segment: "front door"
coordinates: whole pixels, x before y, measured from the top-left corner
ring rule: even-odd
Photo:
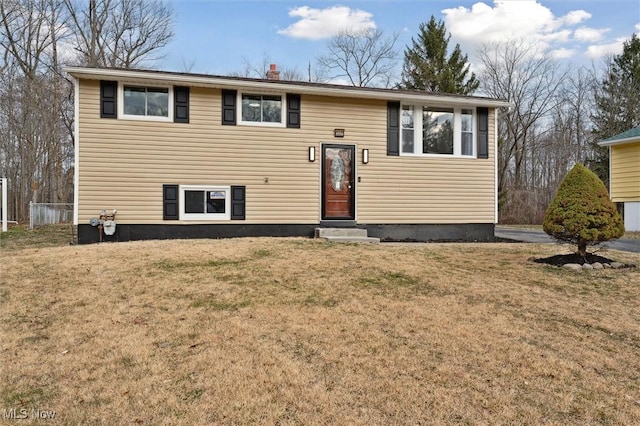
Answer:
[[[351,145],[322,145],[322,220],[355,220],[355,147]]]

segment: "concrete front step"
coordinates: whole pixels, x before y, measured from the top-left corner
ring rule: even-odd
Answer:
[[[380,239],[372,237],[359,237],[337,236],[326,236],[324,237],[320,237],[330,242],[343,243],[361,243],[376,244],[380,243]]]
[[[344,243],[371,243],[376,244],[380,242],[379,238],[368,237],[367,229],[351,228],[315,228],[315,238],[322,238],[328,241]]]
[[[315,228],[315,238],[336,237],[362,237],[366,238],[368,235],[366,229],[352,228]]]

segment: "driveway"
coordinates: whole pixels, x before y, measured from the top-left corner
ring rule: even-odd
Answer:
[[[547,234],[540,230],[531,230],[516,228],[511,228],[507,226],[496,225],[494,234],[497,237],[524,242],[541,243],[552,243],[556,241],[547,235]],[[636,253],[640,253],[640,240],[626,239],[619,239],[601,244],[600,247],[608,247],[608,248]]]

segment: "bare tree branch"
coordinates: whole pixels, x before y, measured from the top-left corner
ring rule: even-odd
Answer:
[[[399,35],[395,34],[386,38],[382,30],[375,29],[356,32],[346,31],[341,33],[330,40],[327,47],[328,53],[317,58],[318,67],[322,69],[322,73],[327,75],[332,79],[346,78],[351,85],[365,87],[390,87],[394,78],[393,71],[398,61],[398,53],[395,48]]]
[[[266,78],[267,73],[270,67],[270,65],[274,63],[270,57],[270,56],[265,53],[260,60],[252,62],[249,58],[244,57],[242,60],[243,64],[242,70],[229,73],[230,76],[249,78],[258,78],[262,79]],[[280,80],[291,81],[303,81],[305,80],[301,72],[295,68],[290,68],[283,66],[279,68],[280,76]]]
[[[169,4],[160,0],[90,0],[88,4],[74,0],[63,0],[66,7],[76,40],[77,49],[80,55],[79,62],[84,65],[97,67],[101,66],[127,68],[148,67],[163,57],[162,50],[173,37],[173,12]]]

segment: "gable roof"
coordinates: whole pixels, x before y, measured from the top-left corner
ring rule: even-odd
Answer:
[[[278,92],[289,91],[302,94],[341,97],[373,99],[392,101],[431,103],[435,105],[495,107],[508,107],[512,104],[504,100],[485,97],[449,94],[432,92],[347,86],[343,85],[279,80],[274,80],[186,73],[152,70],[109,68],[67,67],[63,69],[72,76],[79,79],[115,80],[141,84],[160,83],[226,89],[253,90],[261,90],[267,92]]]
[[[623,132],[599,142],[598,141],[598,145],[603,146],[608,146],[624,144],[638,142],[640,142],[640,126],[639,126]]]

